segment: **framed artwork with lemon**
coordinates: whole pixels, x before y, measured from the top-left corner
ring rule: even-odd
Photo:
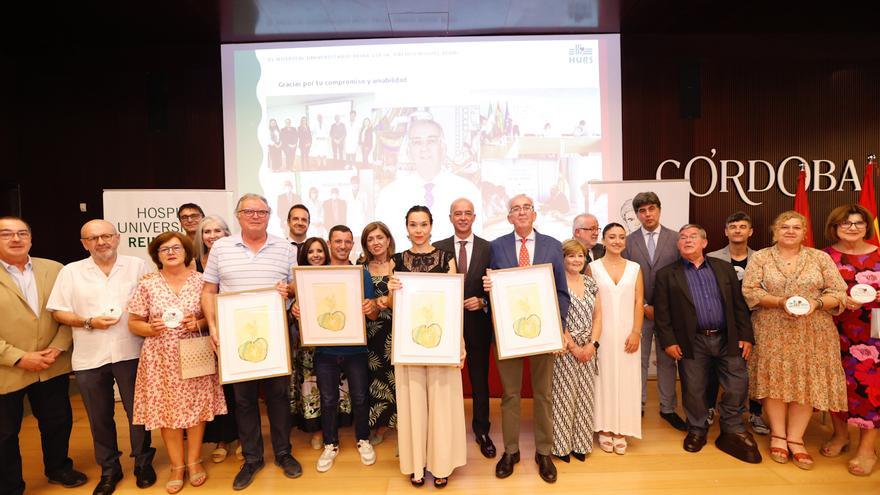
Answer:
[[[220,373],[220,379],[223,384],[287,375],[291,373],[291,364],[288,327],[284,300],[274,287],[255,290],[218,294],[216,311],[218,324],[219,340],[218,361]]]
[[[293,266],[293,276],[296,301],[300,310],[299,327],[302,346],[366,345],[366,330],[364,317],[362,312],[364,275],[362,266],[358,265],[348,266]]]
[[[394,275],[400,280],[402,288],[395,292],[393,302],[392,335],[392,365],[444,365],[457,366],[460,362],[463,325],[463,296],[464,274],[421,273],[399,272]]]
[[[496,349],[498,360],[554,352],[563,349],[562,330],[553,271],[551,263],[525,267],[486,271],[492,282],[490,294],[490,305],[496,339]]]

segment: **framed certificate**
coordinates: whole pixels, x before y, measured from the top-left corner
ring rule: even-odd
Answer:
[[[347,266],[293,266],[293,276],[297,301],[300,312],[300,338],[302,346],[366,345],[366,337],[365,322],[362,307],[364,296],[363,286],[364,282],[363,266],[357,265]]]
[[[400,280],[402,287],[393,294],[392,341],[392,365],[443,365],[456,366],[460,365],[463,325],[463,296],[464,274],[419,273],[399,272],[394,275]]]
[[[218,359],[221,383],[226,384],[291,374],[290,344],[284,299],[273,286],[272,288],[218,294],[216,301],[216,310],[219,339]]]
[[[563,349],[562,327],[553,272],[551,263],[532,266],[486,271],[492,282],[490,297],[493,323],[496,339],[496,350],[498,359],[504,359],[555,352]]]

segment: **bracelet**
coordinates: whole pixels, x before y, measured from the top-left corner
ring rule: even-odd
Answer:
[[[820,297],[816,299],[817,304],[817,308],[818,310],[822,310],[824,307],[824,302]]]

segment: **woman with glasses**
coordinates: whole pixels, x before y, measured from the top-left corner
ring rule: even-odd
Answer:
[[[846,378],[848,409],[832,414],[833,436],[821,447],[820,454],[829,457],[837,457],[849,448],[848,424],[859,427],[860,439],[854,457],[847,463],[850,474],[861,476],[870,475],[877,461],[875,446],[880,425],[880,362],[880,339],[871,337],[872,313],[874,319],[880,319],[880,248],[865,241],[876,238],[872,216],[867,209],[857,204],[837,206],[830,214],[826,222],[825,235],[833,244],[825,249],[835,263],[848,288],[844,311],[835,317],[841,347],[840,357]],[[852,294],[854,286],[865,283],[877,292],[872,302],[858,297],[858,290],[864,287],[855,287],[856,297]]]
[[[846,383],[840,361],[840,348],[832,314],[839,314],[844,308],[846,285],[829,254],[802,245],[805,236],[806,222],[804,217],[795,211],[786,211],[776,218],[772,227],[774,245],[756,252],[747,266],[742,285],[743,295],[752,310],[755,344],[749,362],[750,396],[761,400],[771,428],[770,458],[779,463],[786,463],[790,456],[797,467],[808,470],[813,468],[814,462],[804,445],[803,436],[815,408],[824,411],[846,411]]]
[[[191,486],[202,486],[208,477],[202,464],[201,447],[206,422],[227,411],[224,395],[216,374],[186,379],[181,378],[179,343],[184,339],[199,335],[200,330],[208,328],[201,309],[202,275],[189,268],[193,255],[192,244],[184,234],[177,232],[166,232],[153,239],[147,250],[159,270],[142,278],[128,305],[130,331],[145,338],[141,353],[135,388],[133,423],[145,425],[147,430],[160,429],[171,464],[171,473],[165,489],[170,495],[179,492],[183,487],[187,471]],[[186,429],[187,445],[183,444]]]

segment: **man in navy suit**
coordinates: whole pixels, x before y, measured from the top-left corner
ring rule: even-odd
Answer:
[[[561,319],[565,323],[570,302],[560,242],[548,236],[537,233],[533,227],[536,217],[533,199],[523,194],[512,197],[508,205],[508,219],[515,231],[490,242],[490,269],[501,269],[552,263]],[[553,443],[552,410],[552,373],[555,356],[549,353],[529,357],[534,404],[534,422],[536,451],[535,458],[541,478],[548,483],[554,483],[558,476],[550,456]],[[514,465],[519,462],[520,400],[523,362],[527,358],[512,358],[496,361],[503,388],[502,413],[502,426],[505,451],[496,468],[496,476],[504,479],[513,473]],[[484,277],[484,290],[491,291],[491,279]]]

